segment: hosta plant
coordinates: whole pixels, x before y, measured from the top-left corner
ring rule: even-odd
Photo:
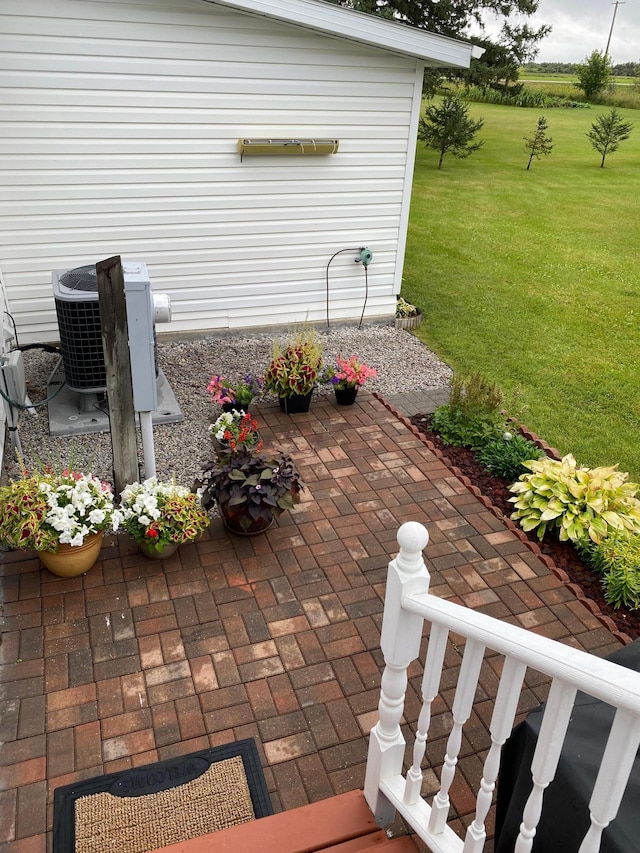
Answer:
[[[515,505],[512,519],[517,520],[525,531],[537,530],[538,539],[542,539],[547,530],[556,532],[561,541],[600,543],[607,535],[616,530],[640,533],[640,502],[635,496],[639,488],[638,484],[627,482],[628,474],[618,471],[617,466],[593,468],[579,467],[571,454],[558,461],[548,458],[527,462],[526,466],[531,472],[522,475],[509,489],[515,495],[509,500]]]
[[[395,314],[396,318],[406,318],[418,316],[421,310],[416,306],[406,301],[403,297],[398,295],[397,297],[396,310]]]

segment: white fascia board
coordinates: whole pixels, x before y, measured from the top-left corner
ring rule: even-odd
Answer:
[[[398,54],[405,55],[424,61],[426,65],[440,67],[469,67],[474,48],[472,44],[441,36],[410,26],[332,4],[323,0],[205,0],[211,3],[251,14],[261,15],[330,35],[369,45]]]

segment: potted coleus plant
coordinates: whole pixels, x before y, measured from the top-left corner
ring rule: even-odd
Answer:
[[[367,380],[378,376],[377,370],[367,365],[357,355],[352,355],[349,359],[344,359],[340,356],[335,356],[335,366],[326,370],[325,379],[333,386],[336,398],[336,402],[340,405],[350,405],[354,403],[359,389],[365,384]]]
[[[20,478],[0,487],[0,543],[11,548],[31,548],[37,551],[43,565],[53,573],[65,577],[72,577],[86,572],[97,561],[105,531],[118,529],[121,518],[119,510],[115,507],[111,486],[92,475],[67,469],[57,474],[47,465],[41,471],[29,472],[24,469]]]
[[[263,377],[248,373],[238,382],[231,382],[220,375],[212,376],[207,388],[213,402],[221,406],[226,411],[238,410],[246,411],[254,398],[262,393],[264,384]]]
[[[278,396],[282,410],[288,413],[308,411],[314,386],[319,379],[322,366],[322,351],[315,338],[315,328],[304,327],[295,333],[288,343],[283,347],[275,341],[272,350],[272,359],[265,374],[265,388]]]
[[[159,559],[170,556],[180,545],[197,539],[210,524],[210,518],[200,502],[198,495],[179,485],[174,480],[165,482],[160,481],[154,476],[142,482],[137,482],[127,485],[121,494],[122,526],[135,540],[141,552],[150,557]]]
[[[398,295],[397,299],[395,317],[395,327],[398,329],[414,329],[419,327],[422,323],[423,315],[418,307],[406,301],[403,297]]]

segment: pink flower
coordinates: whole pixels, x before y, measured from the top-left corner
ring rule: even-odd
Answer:
[[[363,386],[367,380],[378,376],[377,370],[367,365],[359,359],[356,355],[352,355],[349,359],[344,359],[336,355],[336,370],[331,380],[336,387],[343,388],[359,388]]]

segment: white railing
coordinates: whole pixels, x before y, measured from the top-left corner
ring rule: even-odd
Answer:
[[[525,807],[514,853],[530,852],[542,811],[544,792],[554,777],[578,689],[615,707],[616,712],[589,803],[591,822],[578,853],[598,853],[604,828],[616,817],[640,741],[640,673],[429,594],[429,575],[421,554],[428,542],[428,533],[420,523],[408,522],[398,531],[399,554],[389,565],[381,642],[385,662],[379,705],[379,721],[371,732],[364,794],[380,826],[389,825],[397,809],[433,853],[482,853],[486,838],[485,823],[492,801],[500,764],[501,749],[512,729],[527,667],[551,678],[551,686],[531,767],[533,787]],[[482,663],[487,649],[505,656],[489,729],[491,740],[476,801],[475,815],[463,841],[447,824],[451,790],[462,742],[463,728],[471,714]],[[453,719],[440,776],[440,788],[429,805],[421,796],[422,765],[427,747],[432,706],[438,692],[449,631],[466,640],[452,711]],[[411,765],[405,777],[402,773],[406,745],[399,725],[403,714],[408,665],[418,657],[425,621],[431,623],[422,686],[422,709],[419,716]]]

